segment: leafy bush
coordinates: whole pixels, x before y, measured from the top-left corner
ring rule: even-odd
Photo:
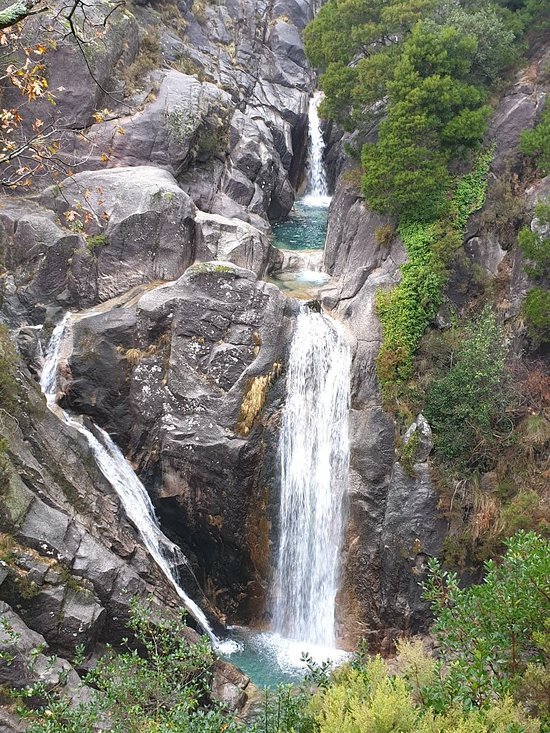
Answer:
[[[390,674],[387,664],[378,657],[359,665],[346,666],[335,672],[330,685],[315,694],[310,704],[310,710],[314,711],[320,733],[536,733],[539,729],[538,721],[530,720],[521,708],[517,706],[508,698],[494,701],[484,709],[465,709],[451,705],[440,710],[423,703],[421,696],[427,692],[426,683],[438,684],[437,667],[431,660],[427,660],[417,645],[412,654],[408,653],[406,644],[400,648],[402,658],[406,657],[401,674],[395,675]]]
[[[526,322],[528,333],[537,346],[550,340],[550,291],[538,287],[530,290],[525,299],[522,307],[522,311]]]
[[[536,167],[541,175],[546,175],[550,173],[550,105],[547,101],[544,111],[538,124],[534,129],[522,132],[520,143],[522,152],[533,159]]]
[[[210,700],[209,693],[213,652],[207,638],[191,646],[186,639],[184,622],[154,618],[150,608],[135,601],[132,605],[130,627],[142,648],[142,654],[132,648],[119,654],[110,649],[84,681],[94,689],[91,700],[72,707],[66,698],[58,698],[44,690],[33,689],[33,698],[41,692],[47,700],[39,709],[26,712],[30,720],[26,733],[92,733],[99,729],[119,733],[231,733],[239,728],[228,714]],[[28,697],[29,690],[23,692],[23,697]]]
[[[497,80],[504,70],[508,68],[518,60],[519,52],[516,43],[517,31],[499,7],[489,3],[467,7],[453,3],[443,3],[436,9],[436,18],[438,23],[451,26],[457,30],[461,36],[470,36],[476,38],[476,47],[473,55],[471,73],[476,80],[485,84],[490,84]]]
[[[388,97],[387,119],[379,125],[378,142],[364,146],[362,157],[364,171],[363,191],[369,203],[374,209],[413,221],[432,221],[443,214],[447,207],[447,193],[451,185],[446,163],[460,150],[478,145],[484,132],[489,110],[483,103],[484,93],[467,81],[476,46],[475,38],[460,35],[457,30],[449,26],[440,27],[432,22],[424,21],[417,24],[404,44],[401,57],[392,70],[393,78],[387,83]]]
[[[525,266],[525,270],[529,276],[535,279],[544,279],[550,275],[550,203],[542,202],[535,207],[534,213],[535,217],[534,222],[534,229],[525,227],[519,231],[518,238],[518,242],[522,253],[527,262]]]
[[[436,560],[429,560],[430,576],[425,586],[426,597],[431,601],[436,620],[432,630],[436,637],[442,662],[441,672],[443,683],[434,682],[425,689],[425,697],[436,710],[445,710],[456,703],[466,708],[490,706],[494,698],[503,698],[517,688],[528,663],[543,663],[546,652],[541,643],[550,611],[550,542],[533,533],[520,532],[506,542],[507,552],[499,565],[490,559],[485,565],[486,574],[483,583],[463,589],[459,587],[457,574],[444,571]]]
[[[436,223],[403,222],[399,225],[398,231],[408,255],[407,263],[401,268],[402,276],[400,284],[391,291],[381,290],[377,295],[376,305],[383,331],[383,340],[377,363],[377,372],[386,401],[391,402],[396,391],[412,374],[414,354],[428,325],[434,318],[441,302],[441,293],[446,280],[446,266],[461,242],[461,236],[469,215],[483,205],[487,182],[487,175],[492,155],[489,151],[478,155],[472,172],[457,181],[453,198],[448,207],[448,216]]]
[[[427,392],[424,413],[434,432],[434,451],[437,458],[445,463],[451,463],[457,469],[477,469],[488,470],[492,459],[491,453],[495,445],[503,439],[503,427],[506,417],[505,411],[510,399],[507,389],[505,368],[506,352],[502,334],[493,312],[487,307],[476,322],[467,327],[464,341],[458,346],[449,369],[434,380]]]

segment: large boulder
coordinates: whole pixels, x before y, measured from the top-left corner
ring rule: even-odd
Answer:
[[[199,81],[196,77],[172,69],[164,73],[156,98],[133,115],[94,126],[89,136],[93,141],[98,154],[93,160],[94,167],[115,166],[135,166],[150,165],[164,168],[177,178],[194,162],[217,156],[225,157],[228,132],[228,123],[233,107],[230,95],[214,84]],[[108,161],[102,160],[101,155],[108,151]]]
[[[260,277],[266,273],[275,254],[268,237],[253,226],[238,219],[230,219],[217,215],[197,212],[196,217],[197,232],[196,241],[196,261],[220,260],[230,262],[244,269],[252,270]]]
[[[281,397],[280,375],[283,368],[293,314],[299,304],[285,298],[275,286],[257,280],[254,273],[227,262],[195,263],[177,282],[158,287],[142,295],[135,305],[134,345],[128,350],[123,331],[108,330],[108,318],[94,313],[75,323],[70,368],[73,379],[68,389],[67,403],[93,412],[95,418],[114,435],[124,435],[128,425],[125,417],[111,409],[112,401],[104,398],[112,381],[122,382],[125,377],[132,427],[124,442],[155,500],[165,528],[191,558],[197,576],[220,610],[242,621],[261,605],[269,563],[269,532],[264,513],[276,490],[273,471],[266,467],[265,455],[276,455],[271,442],[277,438],[268,425]],[[90,350],[95,340],[103,345],[94,368],[90,369]],[[115,352],[125,358],[126,363],[117,362]],[[131,326],[134,316],[129,316],[125,322]]]
[[[57,213],[61,220],[86,232],[88,248],[93,250],[98,301],[102,301],[120,294],[135,285],[156,280],[171,280],[179,277],[194,258],[194,222],[195,208],[191,200],[179,187],[171,174],[158,168],[146,166],[82,172],[45,191],[42,202]]]

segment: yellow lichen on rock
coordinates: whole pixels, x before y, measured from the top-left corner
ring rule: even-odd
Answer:
[[[255,420],[263,408],[266,400],[268,390],[271,385],[280,375],[282,370],[282,366],[281,362],[277,361],[273,365],[270,371],[266,374],[257,376],[251,379],[248,384],[242,401],[241,408],[236,430],[240,434],[244,436],[248,435]]]

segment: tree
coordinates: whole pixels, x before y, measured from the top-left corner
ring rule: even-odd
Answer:
[[[92,54],[102,42],[115,15],[120,18],[122,2],[108,2],[96,3],[86,0],[62,0],[54,7],[47,7],[38,0],[19,0],[0,12],[0,185],[5,188],[30,187],[37,176],[54,172],[66,177],[75,166],[85,161],[88,144],[82,146],[84,152],[76,158],[62,152],[64,140],[76,137],[87,143],[85,130],[55,115],[56,96],[64,89],[51,90],[48,81],[48,57],[55,55],[57,49],[70,44],[78,51],[80,60],[103,95],[120,101],[102,86],[93,69]],[[94,119],[97,123],[110,113],[106,109],[95,113]],[[32,16],[46,12],[42,23]]]
[[[431,603],[436,619],[432,630],[437,640],[442,661],[446,666],[443,683],[434,685],[428,695],[436,707],[444,709],[458,702],[467,708],[488,706],[497,697],[504,697],[518,686],[528,663],[545,661],[544,637],[548,630],[546,626],[550,612],[550,543],[535,533],[521,531],[506,541],[507,551],[499,564],[490,559],[485,565],[485,576],[482,583],[461,589],[456,574],[444,571],[436,560],[429,561],[430,577],[425,586],[425,595]]]
[[[507,431],[506,407],[510,399],[506,384],[506,349],[501,330],[492,311],[487,307],[478,319],[469,325],[466,331],[465,338],[452,356],[452,361],[447,371],[434,379],[427,392],[424,413],[434,432],[434,455],[444,463],[449,463],[463,471],[484,470],[491,468],[492,450],[503,438]]]
[[[377,143],[364,146],[362,157],[364,175],[362,187],[368,202],[375,209],[410,220],[429,221],[441,215],[445,210],[450,178],[447,172],[447,162],[462,150],[477,145],[485,129],[490,109],[483,104],[484,96],[483,90],[467,82],[477,45],[476,38],[462,35],[452,26],[439,26],[430,20],[416,24],[403,46],[401,56],[392,71],[392,78],[387,83],[388,98],[386,119],[380,125]]]
[[[516,43],[519,31],[510,14],[492,3],[460,5],[450,0],[446,0],[438,6],[434,19],[439,24],[455,28],[461,36],[475,37],[477,43],[472,61],[471,76],[477,83],[491,84],[498,79],[502,72],[518,61],[519,53]]]
[[[352,129],[362,122],[369,113],[367,107],[374,104],[385,96],[387,79],[391,78],[392,65],[398,56],[400,46],[418,20],[434,7],[437,0],[329,0],[319,11],[316,17],[307,27],[304,33],[305,50],[311,63],[324,71],[318,83],[327,96],[321,108],[322,114],[335,118],[347,129]]]

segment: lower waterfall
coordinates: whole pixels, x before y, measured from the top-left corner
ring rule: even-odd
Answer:
[[[64,344],[70,333],[72,319],[93,315],[93,311],[79,316],[68,313],[53,331],[45,357],[40,383],[41,388],[46,398],[49,409],[67,424],[80,433],[87,441],[97,465],[118,496],[128,517],[138,531],[140,537],[149,553],[175,590],[190,614],[209,637],[216,647],[223,647],[224,643],[218,640],[201,608],[190,598],[180,586],[176,568],[176,561],[186,561],[181,552],[161,531],[149,495],[120,450],[105,431],[95,425],[95,429],[101,440],[80,422],[57,405],[59,365]]]
[[[348,479],[349,453],[348,420],[350,396],[350,351],[340,327],[332,319],[305,306],[299,314],[291,346],[287,376],[286,399],[283,414],[279,450],[281,477],[280,518],[280,536],[274,593],[273,630],[284,637],[324,647],[335,647],[335,600],[338,587],[339,559],[343,531]]]

